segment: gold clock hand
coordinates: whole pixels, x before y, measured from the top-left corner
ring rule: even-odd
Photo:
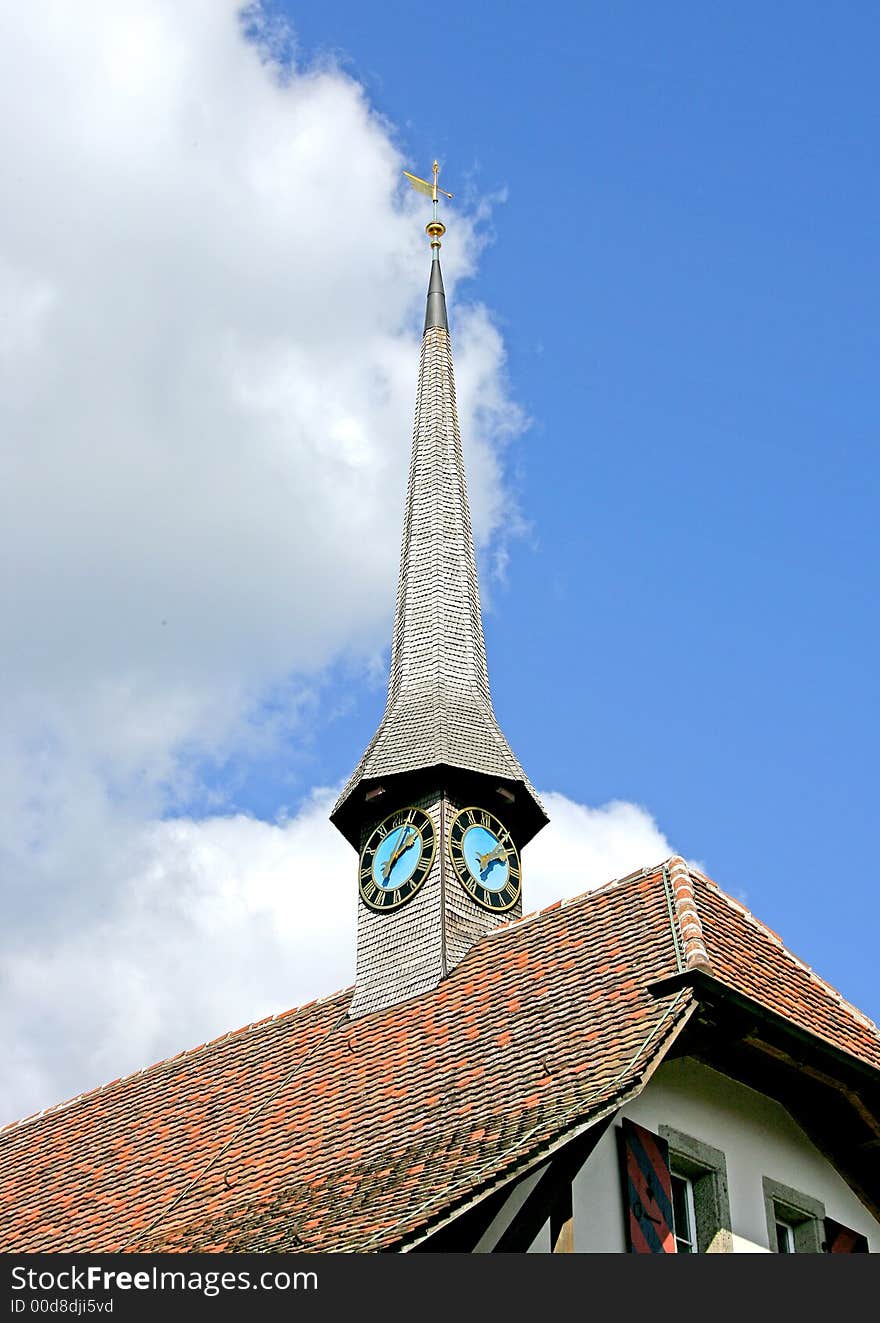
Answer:
[[[415,829],[408,825],[403,839],[395,851],[393,857],[394,863],[410,847],[415,835]]]
[[[387,880],[395,863],[404,851],[409,848],[410,842],[409,838],[414,829],[410,826],[405,826],[402,830],[401,834],[403,839],[399,836],[397,845],[383,867],[383,879]]]
[[[480,868],[482,873],[489,863],[495,860],[503,862],[506,860],[506,851],[503,846],[499,843],[494,849],[486,854],[478,856]]]

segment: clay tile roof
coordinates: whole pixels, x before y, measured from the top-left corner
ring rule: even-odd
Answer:
[[[0,1131],[0,1250],[373,1251],[407,1243],[456,1208],[539,1159],[639,1091],[696,1008],[696,993],[686,985],[659,996],[648,987],[695,964],[869,1065],[880,1066],[878,1030],[786,951],[777,938],[703,876],[687,870],[687,894],[673,892],[672,876],[682,877],[673,860],[496,930],[482,939],[449,978],[429,994],[352,1022],[346,1018],[351,989],[249,1027]]]

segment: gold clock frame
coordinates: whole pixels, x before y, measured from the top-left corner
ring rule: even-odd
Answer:
[[[371,831],[359,855],[358,868],[358,890],[361,901],[372,913],[383,914],[396,911],[409,902],[421,889],[429,874],[436,855],[438,838],[438,830],[433,818],[427,810],[416,805],[406,805],[392,811],[379,821]],[[373,851],[365,873],[365,856],[375,834],[387,823],[393,823],[389,830],[404,825],[405,816],[412,813],[417,814],[431,826],[430,851],[425,853],[425,833],[417,823],[410,823],[418,832],[421,839],[423,852],[412,876],[420,872],[422,876],[416,885],[397,901],[377,905],[364,894],[364,881],[369,881],[376,887],[372,869],[377,846]],[[385,839],[388,834],[387,830],[380,840]],[[428,861],[423,867],[423,860],[426,856]],[[377,894],[383,890],[377,887]]]
[[[450,822],[447,837],[448,851],[457,877],[465,892],[488,913],[504,914],[514,907],[521,898],[522,890],[521,860],[510,830],[493,812],[479,805],[469,805],[458,810]],[[493,832],[498,838],[508,855],[508,883],[515,878],[516,886],[513,896],[501,904],[492,903],[482,897],[497,896],[502,897],[508,886],[497,892],[489,890],[476,881],[467,865],[462,849],[453,842],[453,834],[456,824],[466,814],[474,814],[489,821],[471,820],[465,830],[473,826],[482,826]],[[462,831],[462,843],[466,832]]]

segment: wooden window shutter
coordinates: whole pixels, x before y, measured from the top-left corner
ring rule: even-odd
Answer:
[[[633,1253],[677,1253],[673,1227],[672,1196],[668,1144],[663,1138],[624,1118],[620,1132],[618,1131],[628,1250]]]
[[[865,1236],[846,1227],[830,1218],[825,1218],[825,1249],[827,1253],[868,1253],[868,1244]]]

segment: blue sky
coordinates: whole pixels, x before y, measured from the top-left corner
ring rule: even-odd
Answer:
[[[0,13],[8,75],[0,85],[0,136],[11,197],[0,217],[0,435],[3,446],[0,615],[5,672],[0,688],[0,1044],[12,1068],[0,1083],[0,1117],[13,1118],[262,1016],[345,986],[354,976],[355,858],[326,815],[382,715],[428,259],[422,203],[401,178],[440,157],[452,192],[443,255],[495,707],[510,743],[551,810],[551,824],[523,853],[523,898],[531,909],[677,852],[699,863],[850,1000],[880,1019],[873,938],[880,917],[871,867],[876,832],[877,170],[870,157],[880,17],[870,4],[462,5],[266,4],[287,34],[241,24],[239,0],[190,7],[175,0],[83,0],[75,9],[38,1]]]
[[[537,783],[592,804],[620,797],[646,805],[672,841],[784,936],[793,949],[867,1011],[880,1014],[872,941],[880,915],[871,873],[877,802],[877,543],[878,179],[872,147],[880,18],[874,6],[671,4],[446,5],[430,16],[418,5],[279,5],[296,25],[301,56],[330,53],[366,86],[377,109],[392,119],[415,170],[441,156],[448,186],[469,196],[507,194],[493,212],[494,239],[461,295],[486,301],[503,327],[512,392],[533,421],[515,446],[516,489],[528,533],[510,541],[506,584],[493,587],[486,628],[496,706],[518,754]],[[373,730],[383,694],[368,689],[345,720],[330,725],[315,757],[319,778],[342,775]]]

